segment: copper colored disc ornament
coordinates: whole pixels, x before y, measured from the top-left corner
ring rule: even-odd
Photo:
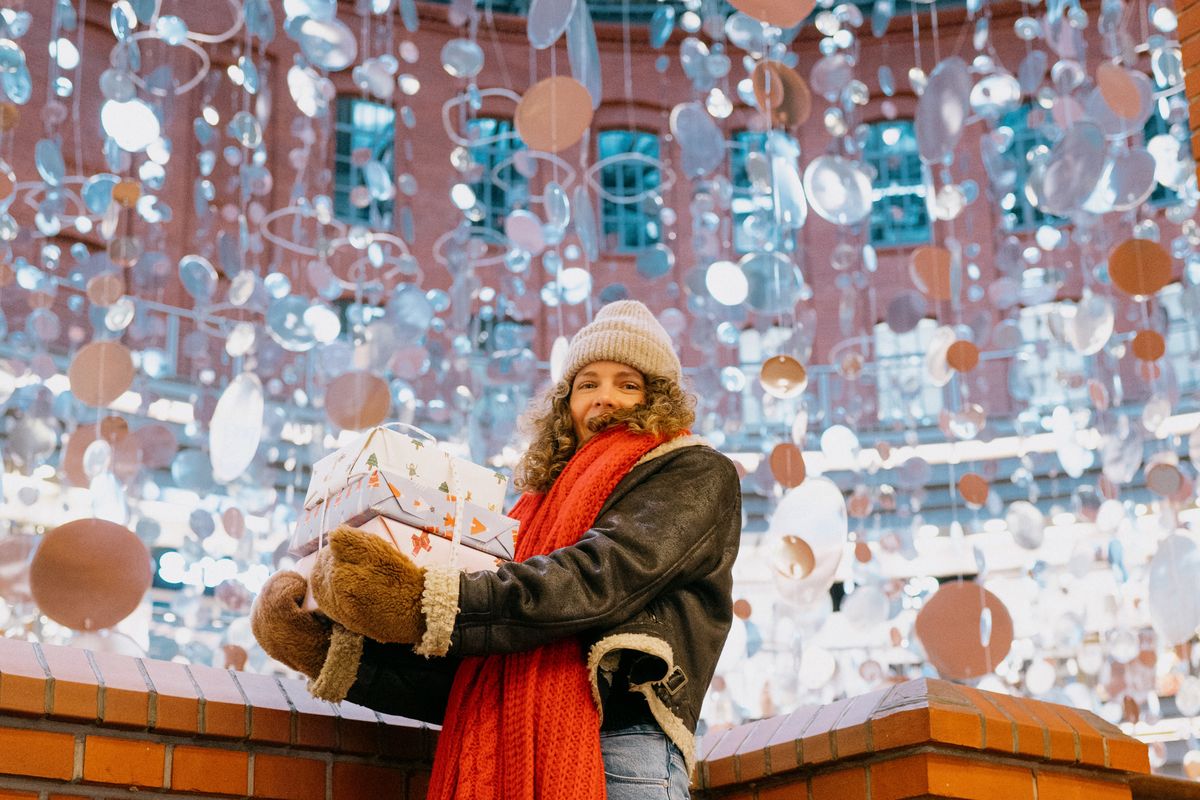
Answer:
[[[112,193],[113,200],[125,208],[132,208],[137,202],[141,195],[141,187],[137,182],[125,180],[119,183],[113,188]]]
[[[1105,103],[1118,117],[1128,120],[1137,118],[1141,111],[1141,98],[1137,83],[1126,69],[1120,65],[1105,61],[1100,64],[1096,71],[1096,84]]]
[[[121,298],[125,291],[125,283],[121,276],[113,272],[104,272],[93,277],[87,284],[86,292],[89,299],[94,305],[106,307],[111,305]]]
[[[527,147],[533,150],[557,153],[576,144],[590,125],[593,112],[592,99],[587,89],[574,78],[559,75],[542,80],[528,89],[517,106],[514,119],[518,134]]]
[[[740,619],[745,620],[751,616],[752,611],[752,607],[748,600],[741,598],[734,602],[733,607],[733,614]]]
[[[915,249],[910,258],[910,274],[915,286],[931,299],[945,301],[951,299],[951,253],[947,248],[938,246],[923,246]]]
[[[970,372],[977,366],[979,359],[979,350],[973,343],[965,340],[957,340],[950,345],[946,353],[946,360],[950,367],[959,372]]]
[[[816,4],[815,0],[730,0],[732,6],[736,9],[755,19],[780,28],[791,28],[803,21],[813,9]]]
[[[1000,599],[973,581],[944,583],[926,603],[916,617],[914,629],[926,652],[929,661],[944,679],[969,680],[987,674],[1000,664],[1011,648],[1013,637],[1013,622],[1010,614]],[[990,610],[990,625],[984,622],[982,613],[985,607]]]
[[[1145,469],[1145,479],[1146,487],[1155,494],[1161,497],[1171,497],[1178,493],[1184,482],[1183,476],[1179,469],[1174,454],[1164,452],[1151,457]]]
[[[128,348],[116,341],[93,341],[79,350],[74,357],[68,369],[68,376],[72,393],[84,404],[94,407],[105,407],[122,395],[131,386],[134,374],[134,367]]]
[[[780,399],[792,398],[803,392],[807,385],[808,379],[806,368],[794,357],[786,355],[779,355],[765,360],[759,374],[760,385],[767,394]]]
[[[806,469],[802,452],[799,447],[792,443],[788,442],[777,445],[772,451],[769,461],[772,473],[781,486],[788,489],[798,486],[803,482],[806,476]]]
[[[1169,253],[1158,243],[1142,239],[1129,239],[1116,247],[1109,256],[1108,265],[1109,276],[1113,284],[1126,293],[1137,298],[1151,296],[1168,284],[1172,277],[1172,262]]]
[[[802,124],[810,117],[812,109],[812,94],[805,80],[794,70],[778,62],[764,60],[756,66],[752,74],[752,85],[757,105],[761,109],[770,113],[772,120],[784,128],[792,128]]]
[[[19,107],[12,103],[5,102],[0,104],[0,131],[8,131],[16,127],[20,117]]]
[[[800,537],[792,535],[784,535],[782,539],[782,557],[779,562],[774,565],[774,569],[785,577],[792,579],[802,579],[811,574],[815,566],[815,555],[810,545]]]
[[[330,420],[344,430],[360,430],[380,424],[385,420],[390,409],[390,392],[387,384],[381,377],[362,371],[351,371],[337,377],[327,385],[325,396],[325,409]]]
[[[1143,361],[1158,361],[1165,353],[1165,341],[1161,334],[1153,330],[1139,330],[1132,341],[1132,349],[1134,356]]]
[[[957,486],[959,493],[965,502],[974,506],[981,506],[986,502],[989,492],[989,486],[987,480],[975,473],[966,473],[959,480]]]
[[[30,569],[30,583],[32,595],[40,610],[58,623],[75,630],[97,630],[114,626],[135,610],[152,582],[151,556],[135,533],[122,526],[101,519],[78,519],[60,526],[45,536],[33,559]]]
[[[244,671],[248,658],[248,654],[246,650],[239,645],[231,644],[226,644],[222,647],[225,663],[225,669],[231,669],[237,671]]]
[[[855,557],[858,562],[863,563],[869,563],[873,556],[872,552],[869,545],[866,541],[860,540],[855,545]]]

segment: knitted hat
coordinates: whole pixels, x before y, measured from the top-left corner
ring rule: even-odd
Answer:
[[[682,383],[682,368],[669,334],[648,308],[641,301],[621,300],[606,305],[596,314],[592,322],[580,329],[571,341],[562,376],[570,383],[581,368],[598,361],[614,361],[636,368],[647,378],[659,376],[669,378],[677,383]]]

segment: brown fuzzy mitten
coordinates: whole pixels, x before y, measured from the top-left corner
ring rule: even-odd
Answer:
[[[290,571],[281,571],[270,577],[254,602],[251,613],[252,632],[264,651],[273,658],[313,679],[320,674],[330,647],[331,623],[313,612],[302,610],[308,584],[301,574]]]
[[[335,530],[329,537],[329,546],[320,551],[310,578],[313,595],[322,612],[351,631],[380,642],[413,644],[420,641],[425,632],[425,622],[421,604],[426,571],[383,540],[366,532],[343,526]]]

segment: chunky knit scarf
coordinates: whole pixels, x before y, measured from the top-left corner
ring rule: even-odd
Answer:
[[[605,800],[605,780],[599,740],[599,716],[592,700],[582,644],[572,636],[529,651],[467,658],[458,667],[435,757],[427,798],[435,800]],[[575,453],[547,494],[525,493],[509,514],[521,522],[515,555],[518,562],[574,544],[592,525],[606,499],[639,459],[664,440],[618,427],[600,432]]]

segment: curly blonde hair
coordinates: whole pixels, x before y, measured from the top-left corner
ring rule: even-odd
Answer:
[[[570,410],[571,382],[561,380],[544,391],[521,421],[521,430],[531,437],[531,443],[516,466],[514,485],[518,490],[542,493],[548,491],[579,445]],[[671,378],[653,377],[645,381],[645,401],[631,408],[619,410],[587,421],[588,428],[594,433],[616,424],[625,424],[634,432],[665,436],[679,433],[690,428],[695,419],[696,398]]]

